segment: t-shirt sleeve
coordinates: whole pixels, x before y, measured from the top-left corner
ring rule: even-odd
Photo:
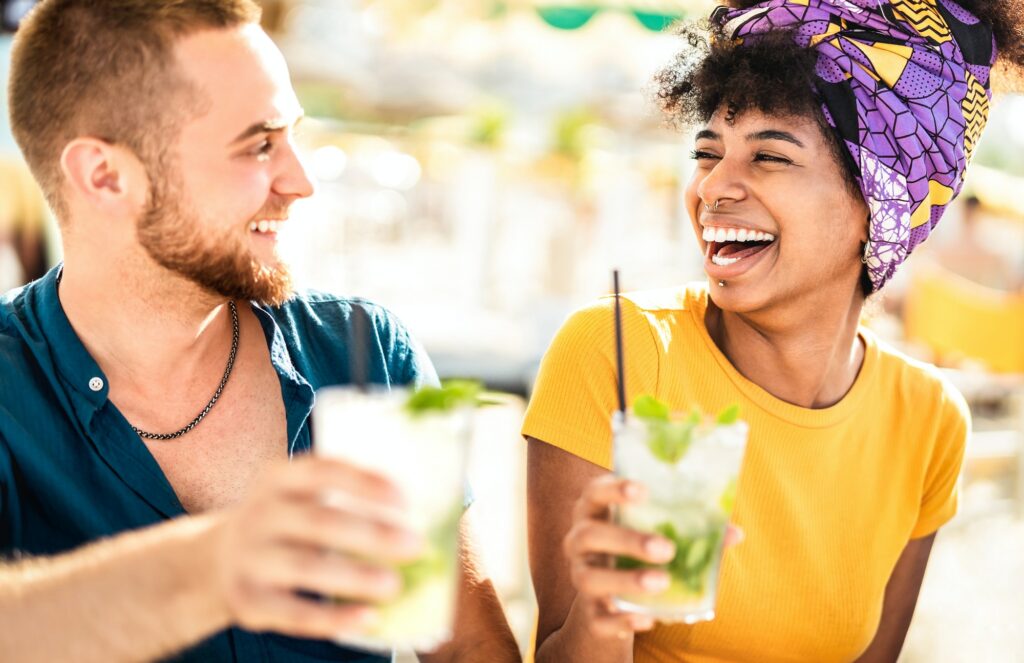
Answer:
[[[955,388],[947,384],[942,395],[941,416],[942,422],[926,475],[921,505],[917,521],[911,533],[911,538],[922,538],[936,531],[957,513],[959,498],[959,483],[970,427],[970,413],[966,402]]]
[[[611,433],[611,415],[618,407],[614,328],[614,300],[606,299],[573,314],[558,332],[543,358],[524,420],[521,433],[562,449],[609,470],[612,466]],[[655,392],[657,357],[650,326],[635,305],[623,298],[622,311],[627,401],[635,394]]]

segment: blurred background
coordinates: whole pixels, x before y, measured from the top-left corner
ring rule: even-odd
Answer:
[[[701,258],[680,198],[691,169],[689,137],[668,128],[649,99],[651,75],[681,46],[667,28],[677,19],[702,15],[712,5],[699,0],[263,0],[266,26],[285,54],[307,116],[300,141],[320,193],[297,207],[283,246],[301,285],[372,298],[396,312],[423,342],[442,376],[472,376],[519,397],[481,415],[471,468],[482,551],[524,650],[528,647],[535,612],[525,554],[524,450],[518,427],[539,360],[555,331],[573,309],[608,291],[611,267],[621,268],[626,289],[661,287],[701,278]],[[1024,97],[998,97],[962,195],[933,236],[871,309],[869,325],[907,352],[943,366],[971,403],[975,429],[966,461],[961,513],[938,537],[902,660],[908,663],[1024,661],[1024,256]],[[0,102],[0,293],[38,277],[61,258],[55,226],[9,135],[5,97]],[[11,34],[32,0],[1,0],[0,81],[6,89]]]

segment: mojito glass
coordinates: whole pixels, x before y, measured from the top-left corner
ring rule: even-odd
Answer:
[[[451,638],[457,587],[458,558],[457,554],[459,523],[464,507],[464,477],[471,422],[471,409],[462,407],[446,411],[411,412],[407,407],[409,391],[365,391],[349,388],[334,387],[318,390],[314,410],[315,454],[337,458],[389,478],[402,493],[408,510],[401,519],[426,539],[426,548],[421,558],[396,566],[402,580],[401,594],[391,602],[377,606],[380,618],[372,629],[361,636],[345,637],[343,643],[370,650],[387,650],[399,647],[429,652]]]
[[[619,412],[613,421],[615,475],[647,486],[648,498],[644,503],[624,505],[616,510],[616,523],[641,532],[661,534],[676,544],[676,556],[667,564],[653,565],[628,557],[617,557],[616,569],[661,568],[670,575],[670,588],[659,594],[622,595],[614,599],[621,610],[649,615],[660,621],[691,623],[713,619],[720,562],[726,530],[731,513],[748,430],[746,423],[735,419],[727,423],[699,419],[698,415],[672,416],[666,421],[652,421],[634,416],[625,421]]]

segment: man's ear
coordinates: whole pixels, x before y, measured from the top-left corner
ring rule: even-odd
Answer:
[[[144,200],[148,183],[144,168],[136,156],[129,150],[92,137],[79,137],[69,142],[65,147],[61,156],[61,165],[70,195],[86,201],[93,207],[110,211],[117,209],[125,210],[137,206],[139,200]]]

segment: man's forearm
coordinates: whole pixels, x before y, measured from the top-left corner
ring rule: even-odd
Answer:
[[[486,580],[468,589],[470,595],[460,599],[460,605],[457,611],[457,629],[462,629],[455,639],[431,654],[419,654],[421,663],[470,663],[478,661],[486,661],[496,663],[519,663],[522,659],[516,642],[506,620],[497,595],[490,580]],[[466,623],[472,619],[472,626]]]
[[[158,659],[181,650],[228,626],[228,611],[212,588],[219,516],[188,517],[110,538],[62,555],[0,565],[0,649],[4,659],[25,663],[75,660],[81,662],[136,661]]]
[[[463,517],[460,529],[459,557],[460,561],[454,636],[450,642],[431,654],[419,654],[421,663],[469,663],[479,661],[498,663],[519,663],[522,658],[493,584],[482,571],[482,567],[475,551],[471,511]]]

